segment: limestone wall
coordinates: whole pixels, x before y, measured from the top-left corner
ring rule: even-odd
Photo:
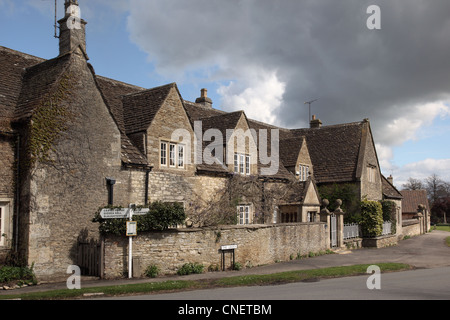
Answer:
[[[159,232],[142,233],[133,239],[133,258],[139,258],[142,273],[150,265],[157,265],[163,274],[174,274],[184,263],[199,263],[204,265],[206,270],[210,267],[220,267],[222,262],[221,246],[234,244],[238,246],[235,252],[235,260],[243,266],[253,266],[269,264],[279,261],[285,261],[310,252],[318,252],[329,248],[329,235],[324,223],[319,222],[313,223],[294,223],[267,225],[223,226],[219,228],[202,228],[182,229]],[[106,236],[105,241],[105,260],[105,278],[111,278],[120,277],[127,273],[128,265],[128,239],[124,236]],[[230,254],[226,254],[226,267],[230,267]]]

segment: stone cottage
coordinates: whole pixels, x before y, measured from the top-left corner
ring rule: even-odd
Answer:
[[[206,90],[202,90],[198,99],[194,102],[184,100],[175,83],[147,89],[96,75],[89,61],[85,37],[86,21],[80,20],[80,28],[69,28],[67,22],[75,17],[68,7],[78,5],[77,0],[65,0],[66,14],[60,21],[59,56],[46,60],[0,46],[0,258],[12,252],[20,255],[29,264],[33,263],[37,277],[48,278],[65,274],[67,266],[75,263],[77,254],[76,247],[79,239],[99,239],[98,225],[91,220],[97,209],[108,204],[127,206],[131,203],[144,205],[154,201],[177,202],[183,205],[188,216],[187,225],[200,226],[214,224],[225,209],[224,203],[233,205],[230,213],[235,224],[264,224],[319,221],[320,199],[317,184],[352,182],[358,196],[378,200],[383,199],[382,178],[369,121],[322,127],[320,121],[313,119],[310,128],[295,130],[277,127],[247,118],[245,111],[228,113],[214,108]]]

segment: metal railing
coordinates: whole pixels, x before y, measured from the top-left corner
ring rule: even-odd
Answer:
[[[359,237],[359,224],[355,223],[351,223],[349,224],[344,224],[343,236],[344,240],[348,239],[357,238]]]

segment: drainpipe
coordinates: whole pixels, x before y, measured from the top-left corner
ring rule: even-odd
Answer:
[[[149,174],[151,170],[151,168],[147,168],[145,172],[145,195],[144,204],[147,205],[148,205],[149,189]]]
[[[114,185],[116,182],[117,181],[113,178],[106,178],[107,185],[108,189],[108,205],[113,205],[114,195],[113,196],[114,190]]]

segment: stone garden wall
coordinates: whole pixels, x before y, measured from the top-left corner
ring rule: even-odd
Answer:
[[[192,228],[172,230],[161,232],[150,232],[140,234],[133,239],[133,259],[139,259],[140,272],[137,276],[141,275],[150,264],[158,266],[162,274],[174,274],[185,263],[201,263],[205,268],[220,269],[222,264],[222,257],[221,246],[228,245],[237,245],[235,252],[235,261],[245,267],[261,265],[294,259],[300,255],[327,250],[329,246],[329,233],[324,222],[313,222],[311,223],[295,223],[264,225],[224,226],[217,228]],[[105,278],[122,277],[128,273],[128,239],[124,236],[106,236],[104,246],[104,274]],[[226,253],[225,258],[225,264],[227,268],[231,267],[231,253]]]

